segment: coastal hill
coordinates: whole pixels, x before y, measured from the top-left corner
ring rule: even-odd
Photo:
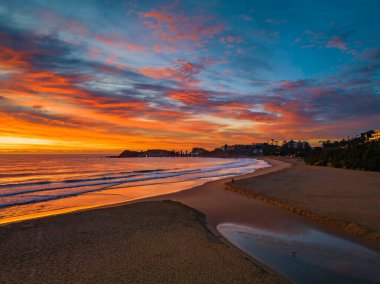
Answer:
[[[319,166],[329,166],[337,168],[356,169],[370,171],[380,171],[380,130],[375,131],[371,130],[369,131],[350,139],[338,141],[331,141],[327,140],[322,142],[322,147],[316,147],[305,157],[305,161],[307,164]]]

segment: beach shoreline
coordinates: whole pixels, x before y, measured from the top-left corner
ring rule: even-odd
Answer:
[[[275,206],[284,209],[297,215],[305,217],[318,223],[326,225],[331,228],[348,234],[369,245],[380,249],[380,213],[376,215],[376,204],[380,205],[379,193],[380,189],[380,173],[351,170],[339,169],[328,167],[319,167],[306,165],[301,161],[294,159],[279,159],[292,164],[289,168],[274,180],[269,180],[269,177],[262,177],[261,180],[249,178],[236,183],[226,182],[226,189]],[[317,197],[318,190],[322,191],[321,179],[328,174],[333,176],[335,190],[326,182],[327,189],[320,193],[325,195],[321,198]],[[363,197],[362,191],[366,190],[370,186],[365,184],[365,180],[373,179],[379,187],[376,192],[366,192],[367,196]],[[303,190],[303,194],[300,194],[299,186],[294,179],[297,175],[300,183],[308,184]],[[336,196],[345,194],[349,197],[344,200],[348,209],[342,210],[342,196]],[[357,206],[360,203],[373,208],[371,213],[363,210],[365,208]],[[316,174],[306,176],[305,172],[310,172],[316,170]],[[363,183],[363,189],[356,184]],[[353,179],[348,178],[349,175],[354,176]],[[361,178],[359,182],[352,180]],[[351,206],[357,210],[349,210]],[[290,184],[290,180],[295,183]],[[356,218],[352,217],[357,214]]]
[[[232,179],[230,178],[223,178],[212,181],[204,182],[206,183],[196,186],[192,186],[188,188],[181,189],[177,191],[172,192],[168,192],[150,196],[133,197],[128,200],[124,201],[114,201],[103,204],[77,205],[70,207],[50,210],[48,211],[35,212],[24,215],[19,215],[12,217],[7,217],[3,219],[0,219],[0,227],[9,224],[14,223],[21,222],[33,219],[45,218],[46,217],[58,215],[67,214],[89,210],[95,210],[101,208],[120,206],[141,201],[154,199],[169,196],[176,193],[193,189],[206,184],[220,181],[222,180],[226,182]],[[253,172],[232,177],[235,179],[245,178],[249,177],[256,176],[256,172],[260,172],[265,168],[260,168]],[[261,160],[267,162],[265,159],[246,157],[248,159],[252,159]],[[119,190],[123,191],[123,187],[119,187]],[[272,168],[272,164],[268,167]]]

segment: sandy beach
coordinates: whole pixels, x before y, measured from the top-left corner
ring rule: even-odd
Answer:
[[[2,226],[0,232],[0,267],[0,283],[118,283],[122,282],[137,283],[263,283],[277,283],[286,282],[279,276],[257,265],[236,249],[229,247],[212,234],[205,225],[205,215],[179,203],[168,201],[161,202],[148,202],[79,212],[43,218]]]
[[[258,215],[264,215],[275,223],[279,222],[279,218],[287,218],[289,212],[275,208],[260,201],[256,201],[231,191],[225,190],[227,182],[231,182],[231,178],[226,178],[207,183],[190,189],[165,195],[148,198],[143,200],[161,200],[168,199],[177,201],[203,212],[207,217],[207,223],[211,230],[218,234],[216,230],[216,226],[221,223],[230,222],[236,222],[248,225],[254,223],[255,225],[261,223],[261,218],[257,218]],[[253,179],[259,176],[274,173],[292,166],[291,164],[282,161],[270,159],[266,159],[271,165],[271,167],[263,168],[251,173],[239,176],[234,178],[235,182],[249,178]]]
[[[328,167],[309,166],[300,161],[288,159],[281,159],[292,164],[289,168],[280,171],[273,175],[263,175],[253,178],[242,179],[232,183],[228,183],[228,188],[235,191],[283,208],[295,213],[339,229],[379,246],[380,242],[380,173],[364,171],[340,169]]]
[[[301,200],[309,200],[311,192],[318,190],[315,185],[320,184],[320,170],[330,179],[337,176],[336,170],[343,173],[336,180],[337,184],[351,176],[352,187],[345,187],[345,193],[355,193],[355,180],[359,183],[367,181],[369,186],[377,182],[378,173],[356,172],[339,170],[328,168],[316,168],[274,159],[266,159],[273,166],[234,178],[234,190],[225,190],[230,178],[214,181],[183,191],[110,206],[4,225],[0,227],[0,254],[8,256],[1,259],[0,282],[12,282],[20,283],[26,280],[30,283],[77,282],[176,282],[191,283],[195,282],[226,283],[234,282],[249,283],[274,283],[287,282],[286,279],[265,265],[248,256],[229,243],[217,230],[217,225],[225,223],[234,223],[274,231],[278,229],[285,230],[291,234],[297,234],[306,229],[301,225],[290,225],[295,219],[303,223],[309,219],[248,196],[258,196],[249,192],[257,187],[272,199],[277,198],[277,192],[283,192],[282,197],[299,195]],[[326,209],[319,205],[326,201],[335,204],[327,198],[334,192],[338,199],[338,188],[331,186],[330,191],[326,188],[318,203],[309,202],[308,210],[315,208]],[[350,213],[366,212],[357,207],[350,210],[344,206],[346,200],[334,209],[346,218]],[[363,206],[375,214],[372,218],[363,213],[360,220],[369,220],[366,224],[376,224],[376,209]],[[364,185],[368,192],[361,191],[362,198],[370,199],[369,190],[373,188]],[[299,192],[292,195],[290,185],[299,186]],[[281,189],[286,176],[288,179],[287,193]],[[310,191],[301,190],[301,186],[307,179]],[[368,180],[368,175],[373,176],[373,180]],[[304,172],[304,176],[300,175],[299,171]],[[320,211],[327,215],[326,211]]]

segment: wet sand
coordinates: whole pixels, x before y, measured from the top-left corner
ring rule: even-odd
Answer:
[[[242,224],[250,225],[250,224],[267,226],[267,220],[271,220],[275,224],[282,222],[280,218],[287,218],[284,216],[292,216],[287,212],[283,210],[275,208],[271,205],[266,204],[260,201],[257,201],[231,191],[225,190],[227,182],[231,181],[231,177],[206,183],[191,189],[160,196],[152,197],[143,200],[159,200],[168,199],[180,202],[198,210],[204,213],[207,217],[207,224],[212,231],[217,234],[216,228],[218,224],[228,222],[232,223],[236,222]],[[285,162],[272,159],[264,159],[269,162],[272,166],[267,168],[263,168],[251,173],[239,176],[234,178],[235,182],[248,178],[255,178],[259,176],[277,172],[292,166]],[[266,221],[259,216],[266,215]]]
[[[155,283],[282,283],[286,281],[278,275],[260,267],[236,249],[227,245],[210,232],[205,224],[205,216],[201,213],[177,202],[169,201],[137,203],[125,206],[98,209],[48,217],[10,224],[0,227],[0,283]]]
[[[239,180],[234,183],[229,183],[229,189],[286,209],[295,213],[339,229],[369,241],[379,247],[380,243],[380,173],[322,167],[308,166],[298,160],[282,160],[289,162],[293,165],[274,174],[263,175],[253,178]]]

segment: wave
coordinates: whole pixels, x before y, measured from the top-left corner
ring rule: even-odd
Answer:
[[[74,192],[66,194],[49,196],[37,196],[39,197],[34,196],[33,195],[34,199],[20,200],[18,200],[14,202],[4,203],[0,204],[0,209],[6,208],[8,207],[24,205],[36,203],[40,202],[44,202],[54,200],[71,197],[76,196],[78,196],[85,193],[89,193],[106,189],[112,185],[109,185],[109,186],[102,188],[91,189],[78,192]]]
[[[260,161],[249,159],[240,159],[214,165],[208,165],[203,168],[198,167],[187,169],[171,168],[173,169],[164,169],[160,168],[144,170],[120,171],[104,173],[98,175],[84,176],[81,178],[68,179],[58,182],[42,181],[18,184],[10,184],[0,185],[0,196],[4,200],[0,200],[0,208],[4,208],[41,202],[76,196],[87,193],[125,187],[126,188],[160,184],[177,183],[195,180],[207,181],[213,178],[226,177],[242,174],[254,171],[256,167],[260,167]],[[47,191],[49,194],[42,195]],[[70,192],[61,193],[66,190]],[[180,177],[180,180],[174,179]]]
[[[93,188],[64,194],[49,196],[30,196],[34,199],[18,200],[14,202],[11,202],[0,204],[0,209],[14,206],[18,206],[43,202],[54,200],[71,197],[93,192],[106,190],[112,187],[112,188],[119,183],[114,183],[112,184],[107,184],[107,186],[99,188]],[[212,178],[221,177],[225,177],[238,175],[241,172],[232,172],[227,174],[215,174],[204,176],[196,178],[192,178],[181,181],[176,181],[156,183],[142,184],[140,185],[126,186],[126,188],[131,187],[147,186],[151,186],[159,184],[167,184],[184,182],[194,180],[204,180]]]
[[[131,179],[133,177],[140,176],[131,174],[130,175],[109,177],[89,178],[65,180],[63,184],[68,183],[72,185],[63,185],[59,183],[45,182],[26,183],[17,185],[12,185],[9,187],[18,187],[22,190],[15,191],[14,188],[9,192],[0,193],[0,197],[7,197],[30,193],[35,193],[72,188],[79,188],[88,186],[111,185],[119,185],[127,183],[137,182],[161,179],[165,179],[185,175],[199,173],[205,174],[206,173],[219,171],[229,169],[243,168],[252,165],[252,161],[241,164],[235,162],[233,163],[223,164],[223,168],[219,165],[210,167],[209,169],[198,169],[175,171],[171,171],[163,173],[163,169],[152,170],[132,171],[127,173],[153,173],[153,175]],[[23,188],[27,186],[48,185],[46,184],[56,185],[48,188]],[[90,183],[99,181],[112,181],[110,182],[106,182]],[[197,177],[197,179],[205,177]],[[236,165],[232,167],[231,165]],[[239,174],[240,172],[234,174]]]
[[[50,181],[40,181],[38,182],[22,183],[23,184],[18,183],[8,184],[0,185],[0,188],[14,187],[19,186],[26,186],[41,185],[53,183]]]
[[[113,176],[111,175],[120,174],[141,173],[146,173],[161,172],[165,170],[163,169],[156,169],[154,170],[141,170],[126,172],[106,173],[111,176],[104,176],[104,174],[88,176],[81,179],[71,179],[59,181],[60,182],[67,183],[84,182],[100,180],[108,180],[122,178],[126,176]],[[4,184],[0,185],[0,190],[1,188],[16,187],[21,187],[39,185],[58,183],[57,181],[40,181],[36,182],[18,183],[14,183]],[[98,177],[99,178],[94,178],[94,177]],[[48,174],[51,175],[51,173]]]
[[[96,179],[79,179],[75,180],[65,181],[62,183],[72,183],[72,185],[56,186],[51,187],[47,188],[28,188],[17,191],[6,192],[4,193],[0,193],[0,197],[6,197],[13,196],[30,193],[37,193],[41,192],[57,190],[73,188],[79,188],[88,186],[111,185],[118,185],[128,183],[146,181],[159,179],[159,180],[183,175],[193,173],[200,172],[202,169],[198,169],[194,170],[190,170],[174,172],[168,172],[172,174],[164,175],[154,176],[131,179],[128,178],[139,176],[137,175],[120,176],[115,178],[109,177],[100,178]],[[36,185],[55,184],[50,182],[35,183],[23,184],[21,186],[25,185],[29,186],[32,185]],[[121,181],[115,182],[116,181],[111,182],[87,183],[92,181],[111,180],[115,180],[118,179]],[[133,172],[138,172],[137,170]]]

